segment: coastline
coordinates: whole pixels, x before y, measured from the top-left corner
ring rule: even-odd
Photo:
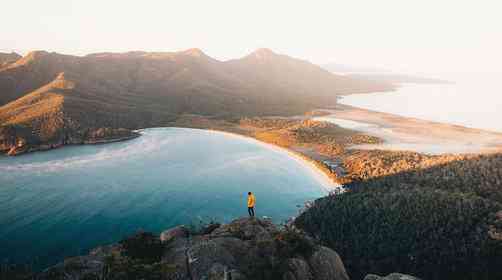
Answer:
[[[436,122],[401,116],[383,112],[379,112],[347,105],[339,104],[335,109],[325,110],[321,111],[330,113],[313,119],[330,122],[340,126],[374,136],[384,140],[382,144],[360,145],[352,145],[351,149],[399,151],[409,151],[433,155],[450,154],[479,154],[500,152],[502,145],[502,133],[474,128],[470,128],[452,124]]]
[[[181,115],[175,120],[166,123],[163,127],[173,127],[197,129],[223,133],[229,136],[242,137],[278,151],[286,152],[294,159],[299,161],[309,169],[319,182],[324,191],[343,190],[343,186],[355,180],[364,180],[378,176],[404,171],[422,164],[438,163],[477,154],[502,152],[502,133],[495,133],[448,124],[438,123],[367,110],[340,104],[332,109],[320,109],[309,112],[302,116],[288,117],[264,117],[242,118],[237,121],[191,114]],[[131,130],[132,136],[87,143],[80,142],[70,145],[85,144],[102,144],[129,140],[140,136],[142,129]],[[370,130],[344,126],[333,122],[321,121],[328,117],[350,121],[371,128]],[[438,142],[441,147],[447,146],[450,150],[433,153],[416,149],[417,145],[429,145],[438,150]],[[430,141],[431,136],[435,141]]]
[[[314,177],[320,184],[321,188],[328,193],[337,189],[343,190],[343,186],[330,176],[331,172],[324,167],[320,162],[306,155],[292,149],[264,141],[248,134],[239,133],[235,131],[219,129],[208,127],[172,126],[165,126],[165,127],[197,129],[204,130],[209,132],[218,133],[231,137],[236,137],[248,141],[252,141],[259,145],[277,152],[284,153],[301,164],[309,170]],[[7,156],[17,156],[33,152],[47,151],[67,146],[86,145],[99,145],[126,141],[134,139],[142,136],[142,130],[151,128],[140,128],[142,129],[131,130],[131,136],[91,141],[88,140],[81,143],[67,144],[50,147],[38,146],[23,150],[11,155],[4,155]]]
[[[307,168],[321,185],[322,189],[329,193],[338,189],[343,190],[343,185],[330,176],[331,172],[323,167],[318,161],[292,149],[272,143],[266,142],[250,135],[227,130],[211,128],[211,127],[206,128],[183,126],[167,126],[164,128],[179,128],[198,129],[213,133],[217,133],[225,135],[229,137],[239,138],[248,141],[252,141],[259,145],[277,152],[284,153]],[[148,128],[133,130],[138,133]]]
[[[115,138],[106,139],[100,140],[88,140],[83,142],[84,145],[95,145],[111,143],[125,141],[134,139],[141,136],[141,134],[136,131],[132,131],[130,136]]]
[[[309,169],[317,180],[321,183],[321,187],[328,192],[333,191],[339,189],[343,190],[343,185],[337,182],[328,175],[330,175],[329,171],[320,168],[316,165],[317,161],[291,149],[286,148],[272,143],[265,142],[261,140],[251,136],[240,134],[233,132],[226,131],[213,129],[203,129],[211,132],[218,133],[231,137],[235,137],[255,142],[260,145],[269,149],[279,152],[288,154],[289,156]]]
[[[36,146],[20,147],[14,147],[0,155],[5,156],[17,156],[33,152],[40,152],[47,151],[60,148],[65,146],[78,145],[96,145],[112,143],[116,142],[120,142],[134,139],[142,135],[136,131],[131,131],[130,135],[124,137],[112,138],[97,140],[85,140],[81,142],[77,143],[70,143],[62,144],[64,143],[50,145],[48,144],[44,144]]]

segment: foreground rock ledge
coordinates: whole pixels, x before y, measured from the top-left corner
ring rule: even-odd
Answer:
[[[213,224],[195,233],[182,226],[163,231],[160,235],[146,241],[147,245],[158,243],[162,250],[160,255],[149,260],[137,259],[129,253],[125,242],[118,244],[96,248],[87,255],[71,258],[40,273],[35,279],[203,279],[285,279],[289,280],[304,279],[320,280],[326,279],[349,280],[342,261],[336,252],[328,248],[316,245],[310,238],[294,229],[279,229],[271,222],[267,220],[241,218],[224,225]]]
[[[241,218],[224,225],[212,224],[195,232],[183,226],[179,226],[165,231],[158,236],[147,233],[139,233],[117,244],[94,249],[88,255],[71,258],[40,273],[34,279],[169,279],[208,279],[212,280],[223,279],[237,280],[241,279],[326,280],[345,280],[349,279],[341,259],[337,253],[329,248],[317,245],[312,239],[297,229],[287,227],[280,229],[268,220]],[[380,278],[367,278],[371,280]]]

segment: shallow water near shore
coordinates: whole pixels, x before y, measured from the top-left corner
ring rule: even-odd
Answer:
[[[246,196],[248,191],[253,191],[257,198],[257,216],[269,216],[276,222],[281,222],[297,214],[304,202],[325,195],[328,182],[323,181],[316,170],[283,150],[264,145],[252,139],[233,137],[220,133],[202,130],[174,128],[143,129],[141,137],[129,141],[102,145],[72,146],[46,152],[39,152],[12,158],[0,157],[0,260],[14,262],[33,262],[37,269],[52,264],[67,256],[82,254],[95,246],[112,243],[140,229],[159,232],[174,225],[196,223],[201,220],[229,221],[235,218],[247,215]]]

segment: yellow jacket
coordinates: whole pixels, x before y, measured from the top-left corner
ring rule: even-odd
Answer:
[[[255,203],[255,197],[252,193],[251,195],[248,195],[248,203],[247,201],[248,207],[254,207]]]

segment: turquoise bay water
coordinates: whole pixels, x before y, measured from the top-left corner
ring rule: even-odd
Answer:
[[[58,261],[67,256],[82,254],[93,247],[114,242],[140,229],[159,232],[174,225],[196,223],[200,220],[228,221],[237,217],[247,215],[246,196],[248,191],[255,192],[257,199],[257,216],[269,216],[276,222],[280,222],[296,214],[300,205],[325,194],[319,174],[301,161],[282,150],[270,148],[254,140],[201,130],[173,128],[144,129],[143,136],[130,141],[103,145],[74,146],[45,152],[40,152],[12,158],[0,157],[0,260],[14,262],[34,262],[37,267],[43,267]]]

